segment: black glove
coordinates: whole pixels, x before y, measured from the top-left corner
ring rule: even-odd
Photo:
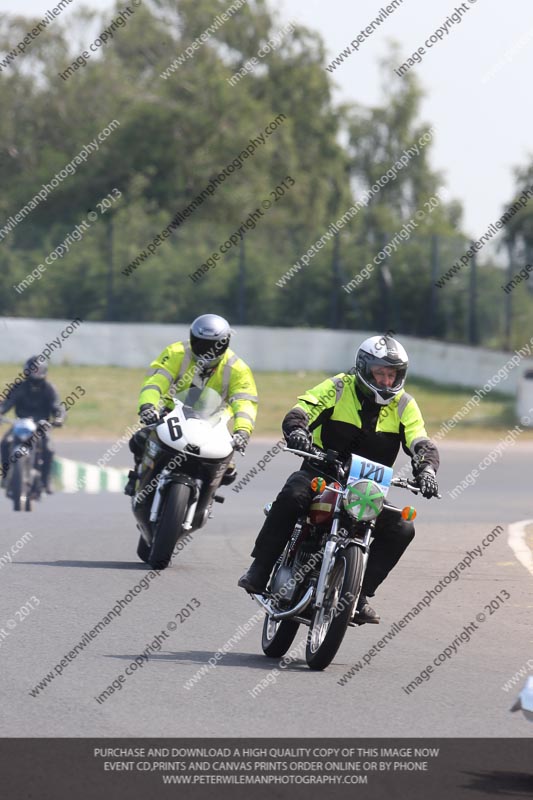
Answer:
[[[246,431],[241,429],[234,432],[232,440],[233,448],[238,451],[243,455],[249,442],[250,434]]]
[[[159,422],[159,415],[157,409],[151,404],[144,404],[140,409],[139,414],[141,422],[145,425],[150,425]]]
[[[309,430],[298,428],[291,432],[286,438],[288,448],[308,452],[310,452],[312,444],[312,436]]]
[[[420,473],[417,477],[416,481],[421,490],[421,494],[426,498],[430,498],[438,495],[438,486],[434,469],[428,465]]]

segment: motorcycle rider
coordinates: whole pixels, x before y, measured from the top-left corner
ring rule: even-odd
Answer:
[[[42,467],[41,478],[44,490],[49,494],[53,494],[50,484],[52,462],[54,453],[52,449],[48,433],[51,418],[51,425],[60,428],[64,421],[66,414],[61,405],[56,389],[46,378],[48,369],[46,363],[41,361],[39,356],[32,356],[26,362],[23,369],[23,374],[27,377],[21,382],[13,386],[0,406],[0,415],[6,414],[14,406],[16,417],[31,418],[37,423],[46,421],[46,425],[41,424],[39,431],[39,438],[42,444]],[[11,431],[7,431],[0,444],[0,458],[2,465],[2,488],[6,487],[8,470],[10,462],[9,455],[12,440]]]
[[[298,397],[298,402],[285,416],[281,427],[289,448],[308,451],[313,444],[323,450],[332,449],[347,457],[351,452],[391,467],[395,462],[400,446],[411,456],[413,473],[423,496],[429,498],[438,495],[436,475],[439,464],[439,454],[436,446],[428,437],[420,410],[414,398],[404,390],[409,358],[402,345],[395,339],[387,335],[370,337],[361,344],[356,353],[355,370],[329,378]],[[298,517],[305,512],[314,494],[310,486],[311,479],[321,473],[311,461],[304,460],[302,468],[291,475],[278,495],[255,542],[252,565],[238,581],[239,586],[252,593],[263,593],[273,567],[288,541]],[[398,561],[414,537],[413,523],[402,519],[400,512],[385,509],[377,519],[365,575],[354,617],[358,622],[379,623],[380,618],[367,601]]]
[[[138,403],[138,411],[141,423],[150,425],[158,422],[160,417],[158,407],[161,403],[166,411],[173,408],[172,396],[191,387],[215,389],[232,409],[234,419],[233,446],[243,454],[255,425],[258,399],[256,386],[251,368],[229,348],[232,330],[224,318],[215,314],[205,314],[196,318],[191,325],[188,343],[178,341],[168,346],[151,364],[151,368],[142,386]],[[148,432],[147,428],[139,430],[131,437],[129,445],[134,456],[135,466],[130,472],[124,493],[134,497],[138,466],[141,461]],[[222,481],[226,486],[235,480],[236,474],[235,464],[231,463]]]

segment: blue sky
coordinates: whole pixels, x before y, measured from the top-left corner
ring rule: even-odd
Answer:
[[[490,4],[484,0],[463,0],[468,9],[461,23],[448,27],[449,33],[413,68],[427,93],[422,110],[422,118],[437,129],[432,159],[433,167],[441,171],[451,195],[463,202],[466,231],[474,238],[481,236],[491,222],[498,218],[513,192],[513,166],[526,164],[533,153],[531,101],[527,89],[533,69],[533,5],[530,0],[515,0]],[[387,51],[388,41],[394,39],[400,43],[403,57],[407,59],[462,4],[456,0],[403,0],[403,2],[333,75],[336,98],[371,105],[381,102],[379,60]],[[293,20],[319,30],[325,40],[329,58],[333,59],[375,18],[389,1],[354,0],[272,0],[271,6],[279,11],[280,27]],[[40,15],[56,4],[52,0],[0,0],[0,12]],[[91,0],[83,5],[103,11],[112,7],[108,0]],[[65,20],[81,4],[74,0],[61,17]]]

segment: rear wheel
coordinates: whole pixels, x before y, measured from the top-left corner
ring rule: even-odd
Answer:
[[[274,620],[268,615],[264,621],[262,637],[262,648],[265,655],[276,658],[284,655],[291,645],[295,637],[299,627],[299,623],[289,619],[283,620]]]
[[[160,518],[156,526],[148,561],[153,568],[163,570],[169,565],[177,540],[182,531],[182,526],[186,516],[191,492],[191,488],[183,484],[172,483],[167,490]]]
[[[363,555],[359,547],[351,546],[339,553],[331,573],[322,608],[314,610],[308,635],[306,651],[306,660],[309,667],[314,670],[322,670],[330,664],[341,644],[352,616],[359,588],[363,566]]]

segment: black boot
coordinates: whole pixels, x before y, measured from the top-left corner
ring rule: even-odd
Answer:
[[[238,581],[238,586],[253,594],[262,594],[266,588],[270,574],[270,570],[256,559],[252,563],[248,570]]]
[[[380,617],[374,609],[370,606],[366,595],[361,594],[359,598],[353,618],[353,622],[360,624],[370,623],[371,624],[380,624]]]
[[[124,488],[124,494],[131,497],[135,496],[135,488],[138,475],[136,470],[130,470],[128,476],[128,480]]]

